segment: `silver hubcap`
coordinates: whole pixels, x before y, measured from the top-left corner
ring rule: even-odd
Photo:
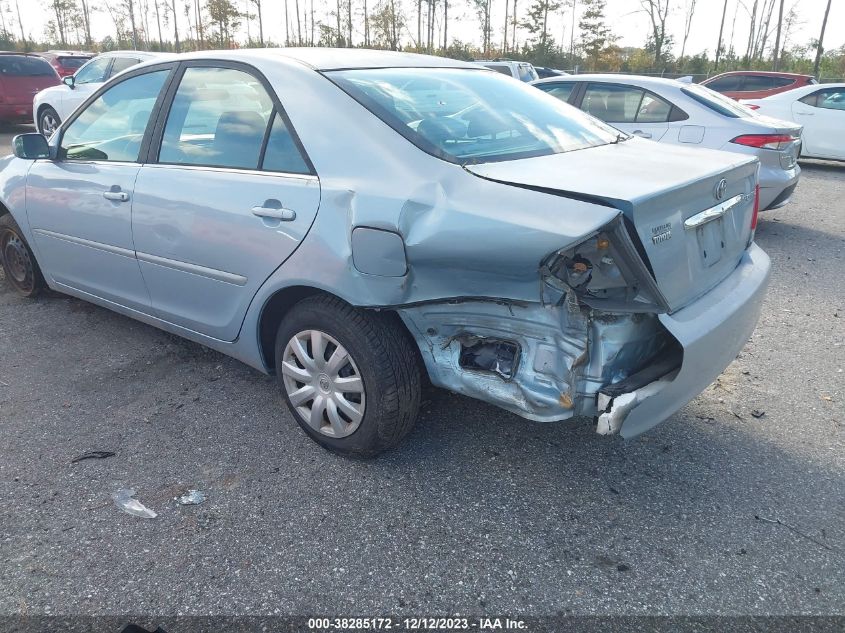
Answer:
[[[58,122],[56,118],[51,113],[47,113],[42,116],[42,132],[45,136],[49,137],[54,133],[58,126]]]
[[[337,438],[345,437],[355,432],[363,419],[365,408],[365,393],[360,371],[349,353],[331,336],[318,330],[304,330],[292,337],[284,349],[281,366],[285,390],[298,415],[313,429],[324,435]]]

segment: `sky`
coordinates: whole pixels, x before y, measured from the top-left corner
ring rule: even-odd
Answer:
[[[607,22],[619,38],[618,43],[623,46],[643,46],[650,28],[647,16],[641,10],[640,0],[607,0]],[[724,0],[697,0],[694,22],[687,44],[687,52],[692,54],[708,50],[711,54],[715,50]],[[827,0],[785,0],[785,15],[794,5],[799,17],[798,24],[790,35],[787,44],[803,44],[818,36]],[[478,21],[467,0],[450,0],[449,35],[462,41],[478,43],[481,38]],[[748,14],[754,0],[728,0],[724,39],[729,44],[732,31],[736,48],[744,52],[750,19]],[[48,15],[46,0],[18,0],[26,33],[39,38]],[[845,45],[845,0],[833,0],[825,38],[825,48],[829,50]],[[263,0],[265,38],[279,42],[284,40],[284,0]],[[671,0],[673,9],[668,20],[668,31],[676,38],[675,55],[680,53],[686,0]],[[569,42],[573,9],[569,8],[550,19],[550,33],[559,42],[562,36]],[[494,46],[501,41],[505,18],[504,13],[505,0],[492,0],[494,9],[492,17]],[[106,11],[99,10],[91,17],[94,38],[99,40],[114,30]],[[415,0],[403,0],[412,32],[406,32],[403,41],[416,36]],[[314,0],[318,22],[326,14],[325,0]],[[184,15],[179,11],[180,32],[186,28]],[[249,0],[233,0],[236,5],[245,9]],[[360,10],[364,0],[353,0],[353,6]],[[251,27],[252,36],[257,36],[257,21]],[[240,39],[246,38],[246,25],[242,25]],[[14,0],[2,0],[7,6],[14,7]],[[527,7],[531,0],[521,0],[519,6]],[[176,0],[178,7],[188,0]],[[99,5],[98,0],[91,0],[90,5]],[[524,39],[527,34],[523,31],[518,37]],[[363,38],[359,32],[353,38]],[[581,14],[579,5],[575,16]],[[370,7],[377,1],[369,0]]]

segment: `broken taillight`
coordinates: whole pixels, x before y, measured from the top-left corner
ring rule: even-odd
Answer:
[[[758,220],[760,197],[760,187],[758,183],[755,187],[754,199],[752,215],[750,226],[750,233],[748,241],[748,245],[750,246],[754,239]]]
[[[756,110],[760,109],[760,106],[755,104],[744,104],[746,107],[752,110]]]
[[[798,138],[788,134],[749,134],[738,136],[731,140],[732,143],[756,148],[780,150],[788,148],[790,144]]]

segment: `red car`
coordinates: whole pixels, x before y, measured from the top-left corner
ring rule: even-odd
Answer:
[[[704,81],[700,84],[734,99],[760,99],[796,88],[818,83],[813,76],[789,73],[758,71],[734,71],[719,74]]]
[[[61,78],[72,75],[86,62],[94,56],[94,54],[85,52],[65,51],[49,51],[37,54],[47,60],[56,71]]]
[[[0,56],[0,123],[24,123],[33,121],[33,97],[41,90],[61,83],[59,76],[50,64],[40,56],[34,54],[14,53],[8,53],[2,52]]]

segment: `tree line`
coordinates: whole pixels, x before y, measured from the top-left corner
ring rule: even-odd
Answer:
[[[284,0],[280,42],[265,38],[265,0],[114,0],[97,5],[88,0],[42,0],[48,16],[39,34],[28,32],[21,17],[19,0],[0,0],[0,48],[11,50],[39,50],[50,47],[107,50],[126,48],[173,52],[219,48],[274,46],[315,46],[364,47],[423,52],[463,59],[505,57],[570,70],[706,75],[735,68],[799,71],[832,78],[845,76],[845,47],[825,52],[823,42],[832,0],[828,0],[818,37],[806,42],[795,41],[795,33],[803,24],[798,0],[723,0],[718,36],[710,53],[687,54],[687,43],[705,0],[629,0],[633,10],[645,15],[649,28],[641,47],[622,47],[606,13],[606,0],[315,0]],[[450,37],[450,21],[469,17],[478,23],[478,45]],[[96,11],[108,15],[111,32],[97,41],[92,37],[91,18]],[[669,16],[682,16],[683,30],[677,34],[668,31]],[[738,17],[750,25],[743,33],[736,30]],[[503,11],[504,19],[494,25],[493,11]]]

